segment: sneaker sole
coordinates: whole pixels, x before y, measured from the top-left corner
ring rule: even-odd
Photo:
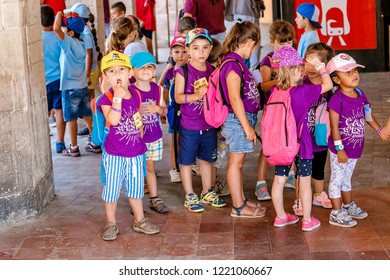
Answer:
[[[79,157],[82,155],[80,154],[62,154],[63,156],[70,157]]]
[[[357,219],[364,219],[368,217],[368,215],[367,213],[364,217],[362,216],[356,216],[350,215],[352,218]]]
[[[102,153],[102,150],[100,149],[86,148],[86,152],[91,152],[97,154]]]
[[[226,203],[217,205],[212,204],[212,203],[201,199],[200,202],[204,204],[209,204],[214,207],[216,208],[220,208],[226,206]]]
[[[349,228],[353,227],[357,225],[357,222],[355,221],[356,223],[352,225],[346,225],[335,222],[329,220],[329,224],[336,226],[347,228]]]
[[[201,208],[202,209],[193,210],[188,208],[188,206],[184,205],[184,206],[189,212],[196,213],[203,212],[204,211],[204,207],[203,209]]]
[[[300,228],[303,230],[301,231],[309,232],[314,230],[320,227],[321,225],[321,223],[318,224],[310,228],[302,228],[304,227]]]
[[[320,202],[313,200],[313,203],[311,203],[315,206],[322,207],[326,209],[331,209],[332,207],[332,205],[328,206],[325,205]]]
[[[181,182],[181,178],[180,180],[170,180],[171,183],[180,183]]]
[[[270,197],[272,196],[268,196],[266,197],[260,198],[257,196],[257,192],[255,192],[255,194],[257,198],[257,200],[261,201],[265,201],[273,199]]]
[[[299,219],[296,219],[298,220],[288,222],[283,224],[278,224],[277,226],[274,222],[274,227],[279,227],[277,228],[288,226],[286,225],[290,225],[295,224],[299,222]]]
[[[133,227],[133,230],[136,232],[143,233],[147,235],[151,235],[156,234],[160,232],[159,230],[154,232],[148,232],[138,228]]]

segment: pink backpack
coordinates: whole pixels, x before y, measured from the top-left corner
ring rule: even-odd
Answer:
[[[220,127],[225,121],[227,117],[228,113],[228,109],[224,95],[219,77],[220,77],[220,72],[223,66],[228,62],[234,61],[239,65],[242,72],[240,94],[242,99],[244,97],[243,92],[243,84],[244,86],[243,76],[244,70],[241,64],[238,60],[232,58],[224,60],[220,66],[213,71],[209,78],[209,84],[207,92],[203,98],[203,109],[205,121],[210,125],[216,128]]]
[[[297,133],[296,121],[291,107],[290,88],[286,90],[279,90],[276,86],[265,107],[261,123],[262,141],[262,149],[268,163],[275,166],[286,166],[292,164],[296,155],[297,155],[299,148],[299,138],[302,128],[300,128],[299,137]]]

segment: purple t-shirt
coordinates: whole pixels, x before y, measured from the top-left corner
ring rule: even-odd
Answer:
[[[143,115],[144,135],[143,140],[147,143],[151,143],[156,141],[162,138],[162,129],[159,114],[155,113],[150,115]],[[140,93],[142,98],[142,102],[148,102],[150,98],[152,100],[157,104],[160,104],[161,96],[160,89],[158,85],[154,82],[150,82],[150,86],[151,88],[149,92],[146,92],[139,89],[133,84],[129,86],[134,93],[137,89]]]
[[[308,112],[308,129],[310,133],[312,138],[312,142],[313,152],[318,152],[327,150],[329,148],[326,146],[318,146],[315,141],[314,134],[315,125],[316,121],[316,110],[318,106],[324,102],[325,97],[320,97],[317,101],[313,103]],[[303,84],[312,85],[313,85],[308,76],[305,75],[303,79]]]
[[[271,52],[269,53],[264,57],[260,63],[259,67],[261,68],[261,66],[269,66],[267,67],[272,68],[271,63],[271,59],[274,53],[275,52]]]
[[[175,77],[175,69],[176,71],[175,67],[171,67],[171,68],[167,70],[164,80],[164,87],[168,89],[169,89]]]
[[[181,119],[180,124],[183,128],[187,129],[196,130],[204,130],[212,128],[205,120],[203,112],[203,98],[197,101],[186,104],[180,104]],[[209,77],[213,71],[213,68],[210,63],[206,62],[206,71],[201,71],[196,69],[189,63],[187,63],[188,69],[188,80],[185,86],[185,94],[194,94],[194,82],[204,77],[208,80]],[[176,70],[176,74],[180,75],[184,77],[183,69],[180,67]]]
[[[122,107],[121,118],[119,122],[116,126],[111,126],[103,147],[107,153],[114,156],[133,157],[144,154],[147,149],[144,141],[141,137],[140,129],[136,129],[135,124],[132,116],[139,111],[141,101],[138,94],[133,91],[131,99],[122,99]],[[96,109],[102,112],[101,105],[112,105],[111,101],[104,95],[99,101]],[[129,90],[130,92],[130,85]]]
[[[241,65],[244,70],[243,75],[240,67],[237,62],[233,61],[227,62],[222,68],[220,73],[220,77],[223,93],[228,106],[229,113],[234,113],[231,106],[226,79],[230,71],[234,71],[240,78],[243,76],[244,82],[243,90],[244,94],[242,101],[246,112],[254,114],[257,114],[260,109],[260,95],[253,77],[250,72],[246,66],[242,57],[236,53],[231,53],[226,55],[223,60],[230,58],[236,59]]]
[[[319,100],[321,93],[322,85],[310,85],[302,84],[291,88],[290,93],[291,101],[291,105],[297,125],[297,132],[299,132],[302,125],[302,130],[300,140],[300,147],[299,154],[300,158],[307,159],[313,159],[313,152],[312,137],[309,131],[308,126],[308,112],[312,105],[314,103]],[[271,88],[271,96],[275,87],[275,86]]]
[[[357,159],[361,157],[364,145],[365,122],[364,117],[364,104],[370,104],[366,96],[361,89],[362,95],[361,97],[359,93],[359,97],[353,98],[346,95],[338,88],[328,103],[328,109],[331,109],[340,115],[339,126],[339,130],[341,135],[341,139],[344,146],[344,149],[349,158]],[[333,141],[332,135],[330,135],[328,141],[330,152],[337,153]]]
[[[190,13],[194,17],[196,17],[197,27],[204,28],[208,30],[210,34],[216,34],[220,33],[225,32],[224,15],[225,5],[223,0],[219,0],[215,5],[210,4],[210,0],[185,0],[184,13]]]

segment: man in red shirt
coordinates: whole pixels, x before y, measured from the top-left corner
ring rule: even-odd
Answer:
[[[149,52],[153,54],[153,50],[152,37],[153,31],[156,31],[156,20],[154,12],[155,2],[155,0],[136,0],[136,15],[140,20],[144,22],[144,26],[141,28],[141,32],[143,33],[146,38],[146,45]]]
[[[58,11],[62,11],[67,8],[66,7],[65,0],[40,0],[40,4],[43,5],[48,5],[54,10],[54,14],[56,15]]]

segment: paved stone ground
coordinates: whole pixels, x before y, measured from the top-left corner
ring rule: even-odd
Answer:
[[[86,137],[79,137],[82,153],[81,158],[66,158],[55,153],[55,136],[51,136],[56,196],[37,218],[0,229],[0,259],[199,259],[390,259],[390,143],[381,143],[372,131],[367,130],[365,151],[356,168],[353,179],[354,197],[356,202],[370,214],[367,219],[359,221],[357,227],[346,229],[331,226],[327,223],[330,210],[313,207],[313,214],[321,220],[322,226],[313,232],[305,233],[301,231],[299,224],[279,229],[272,226],[275,215],[271,202],[264,202],[268,209],[265,218],[251,220],[234,219],[229,216],[231,205],[231,198],[226,196],[227,206],[218,210],[206,205],[206,210],[201,214],[189,213],[183,206],[184,191],[181,184],[171,184],[168,177],[168,162],[169,142],[167,133],[164,139],[164,159],[156,165],[159,185],[159,195],[171,209],[167,215],[156,214],[148,208],[148,198],[144,199],[145,215],[161,227],[161,233],[153,236],[146,236],[132,231],[133,218],[129,213],[129,208],[124,195],[119,200],[117,215],[120,232],[118,239],[113,242],[104,242],[101,237],[104,226],[104,210],[101,198],[102,188],[99,177],[100,155],[86,153],[84,149]],[[390,115],[390,98],[389,85],[390,73],[362,73],[362,86],[373,104],[375,117],[381,122]],[[245,178],[244,183],[246,195],[250,199],[255,199],[254,188],[256,181],[256,167],[260,146],[256,146],[256,151],[248,156],[244,169]],[[290,210],[295,196],[293,190],[285,189],[285,208]],[[200,192],[200,177],[193,177],[196,193]],[[271,186],[273,170],[270,168],[267,181]]]

